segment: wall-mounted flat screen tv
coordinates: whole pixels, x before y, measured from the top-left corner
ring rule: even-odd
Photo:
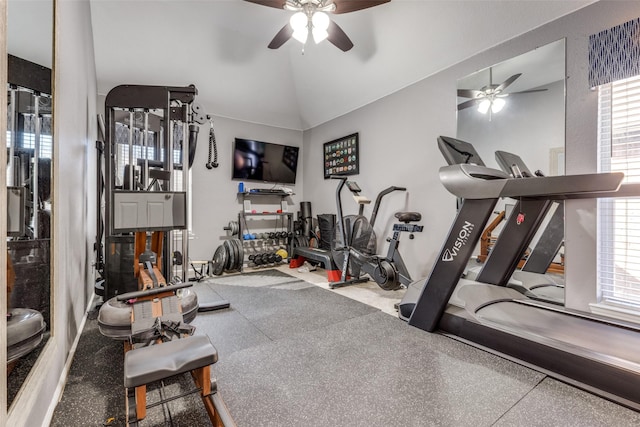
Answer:
[[[296,177],[299,149],[299,147],[290,146],[245,139],[236,138],[234,144],[233,174],[232,179],[258,181],[287,184],[294,184]]]

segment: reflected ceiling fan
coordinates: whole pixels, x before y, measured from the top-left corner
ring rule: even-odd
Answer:
[[[344,52],[348,51],[353,47],[353,43],[342,29],[330,19],[327,13],[332,13],[336,14],[352,12],[380,5],[388,2],[391,0],[244,0],[252,3],[297,12],[290,17],[290,22],[279,31],[267,47],[276,50],[292,37],[304,44],[306,42],[310,32],[316,44],[326,39]]]
[[[546,91],[548,89],[534,89],[516,92],[506,93],[503,91],[522,75],[522,73],[515,74],[500,84],[494,84],[492,76],[492,68],[489,68],[489,84],[483,87],[479,90],[469,89],[458,89],[457,94],[459,97],[472,98],[469,100],[458,104],[457,108],[459,111],[477,105],[480,113],[485,114],[488,112],[493,113],[497,113],[502,110],[506,102],[504,98],[511,95],[522,94]]]

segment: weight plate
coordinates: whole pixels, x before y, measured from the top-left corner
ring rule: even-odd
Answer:
[[[235,256],[233,248],[229,240],[225,240],[224,243],[223,243],[229,255],[227,262],[225,265],[225,271],[229,271],[230,270],[232,265],[235,264]]]
[[[212,262],[212,273],[217,276],[222,274],[224,270],[226,264],[228,260],[227,250],[224,245],[219,245],[215,251]]]
[[[242,244],[239,239],[238,241],[237,238],[235,241],[239,251],[237,265],[237,270],[241,270],[244,262],[244,249]]]
[[[239,252],[239,248],[237,244],[236,239],[232,239],[229,241],[234,253],[234,261],[235,262],[230,265],[230,270],[234,271],[238,270]]]
[[[235,271],[241,269],[237,266],[240,262],[240,246],[239,248],[237,241],[236,243],[236,239],[231,239],[231,245],[233,248],[233,253],[235,256],[235,262],[231,265],[231,269]]]
[[[230,265],[230,270],[233,271],[237,270],[237,268],[239,252],[237,245],[235,243],[235,239],[231,239],[229,242],[234,255],[233,256],[233,261]]]
[[[228,224],[228,226],[226,228],[232,236],[238,235],[239,229],[239,225],[237,221],[230,221]]]

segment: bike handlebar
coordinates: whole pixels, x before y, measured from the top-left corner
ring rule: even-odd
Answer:
[[[373,209],[370,221],[371,226],[373,226],[377,217],[377,214],[382,198],[386,195],[394,191],[406,191],[406,187],[391,186],[384,190],[379,193],[376,199]]]

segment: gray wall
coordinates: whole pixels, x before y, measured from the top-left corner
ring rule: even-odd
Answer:
[[[69,351],[80,329],[83,317],[93,293],[92,248],[95,237],[95,181],[93,173],[95,169],[96,111],[96,78],[89,1],[57,1],[57,37],[55,67],[55,124],[54,178],[53,267],[53,336],[49,341],[18,399],[9,413],[6,425],[17,426],[40,426],[51,415],[57,401],[56,393],[60,392],[59,383]]]
[[[395,196],[384,204],[377,232],[388,229],[389,223],[381,220],[404,208],[423,212],[424,233],[412,241],[404,240],[400,248],[414,278],[428,274],[450,225],[455,210],[455,200],[440,185],[436,171],[444,162],[436,147],[436,139],[439,135],[456,136],[456,80],[474,72],[562,38],[566,38],[567,61],[566,172],[572,174],[596,171],[597,92],[590,90],[587,80],[588,66],[588,35],[640,16],[640,1],[601,1],[472,57],[458,64],[360,109],[305,132],[304,193],[314,203],[314,212],[333,211],[333,193],[336,183],[323,180],[320,157],[323,143],[354,132],[360,132],[361,158],[360,175],[355,178],[367,194],[372,195],[389,185],[406,185],[409,190],[406,196]],[[569,307],[588,310],[588,302],[596,301],[596,284],[595,201],[572,201],[567,203],[566,234],[567,303]]]
[[[242,209],[242,201],[237,199],[238,184],[240,180],[232,180],[232,156],[233,142],[236,137],[299,147],[302,147],[302,132],[246,122],[220,117],[214,117],[214,126],[218,149],[218,159],[220,166],[215,169],[207,170],[209,124],[201,126],[196,155],[192,169],[192,214],[193,234],[189,247],[189,255],[192,260],[210,260],[217,246],[221,244],[227,234],[223,229],[229,222],[238,220],[238,214]],[[286,186],[293,189],[295,194],[288,199],[289,211],[293,212],[302,200],[303,178],[302,169],[303,149],[300,149],[296,184]],[[260,205],[254,200],[256,210],[261,211],[278,209],[277,200],[270,197]],[[244,182],[246,188],[272,188],[274,184],[258,182]],[[257,226],[262,225],[257,223],[253,231],[258,231]],[[207,105],[203,104],[203,109],[207,112]]]

